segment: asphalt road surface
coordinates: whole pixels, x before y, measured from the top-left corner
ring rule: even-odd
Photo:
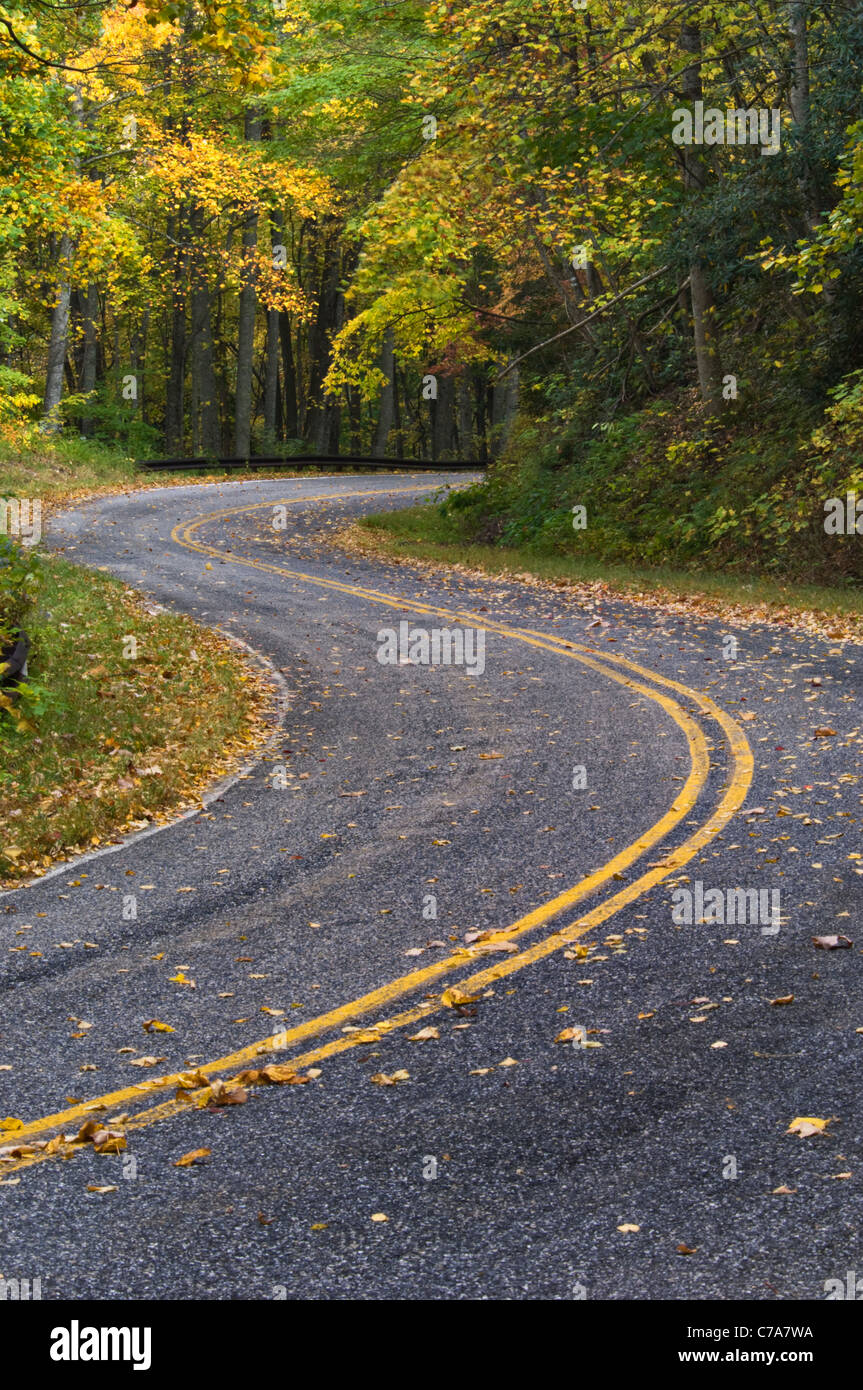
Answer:
[[[357,513],[398,507],[465,479],[444,474],[276,480],[160,489],[94,501],[53,519],[48,541],[78,563],[105,567],[159,602],[240,637],[284,675],[286,708],[277,744],[205,811],[0,898],[0,1113],[24,1120],[15,1143],[75,1133],[86,1118],[128,1116],[125,1153],[25,1154],[0,1172],[1,1276],[42,1280],[42,1298],[271,1299],[825,1299],[826,1282],[862,1268],[860,1069],[863,1050],[860,648],[775,627],[722,625],[695,615],[582,597],[566,590],[364,560],[329,545],[332,530]],[[482,629],[473,665],[379,662],[382,629]],[[675,922],[672,893],[697,881],[727,897],[739,888],[779,892],[780,919]],[[244,1105],[175,1100],[177,1074],[206,1068],[210,1080],[271,1063],[294,1062],[308,1083],[251,1087]],[[816,949],[813,936],[845,934],[852,949]],[[787,1132],[797,1117],[830,1122],[803,1134]],[[183,1168],[176,1159],[204,1147],[210,1155]],[[153,1018],[175,1031],[144,1033]]]

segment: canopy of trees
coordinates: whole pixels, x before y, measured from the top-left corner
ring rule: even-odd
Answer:
[[[634,410],[683,402],[715,430],[735,412],[810,402],[827,432],[840,430],[862,395],[863,7],[857,0],[726,0],[720,5],[651,0],[213,0],[24,0],[0,6],[0,422],[32,418],[46,431],[70,429],[147,454],[343,453],[485,459],[501,454],[516,419],[544,420],[563,463],[592,428]]]

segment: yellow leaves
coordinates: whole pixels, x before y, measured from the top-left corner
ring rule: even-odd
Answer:
[[[211,1155],[211,1150],[205,1147],[196,1149],[185,1154],[180,1158],[174,1162],[173,1166],[178,1167],[188,1167]]]
[[[170,982],[185,986],[192,989],[196,988],[195,981],[186,977],[182,970],[179,970],[175,976],[169,978]]]
[[[156,1019],[151,1019],[143,1022],[143,1027],[146,1032],[172,1033],[176,1031],[173,1027]]]
[[[155,1066],[167,1060],[164,1056],[160,1057],[152,1056],[143,1056],[129,1060],[129,1065],[146,1068]]]
[[[373,1083],[385,1086],[392,1086],[398,1083],[409,1079],[409,1072],[403,1069],[393,1072],[390,1076],[382,1072],[375,1073],[370,1079]]]
[[[247,1090],[231,1081],[214,1080],[211,1085],[209,1095],[205,1092],[201,1099],[202,1104],[209,1103],[218,1107],[245,1103],[248,1098]]]
[[[279,1084],[300,1085],[309,1083],[311,1078],[307,1075],[299,1074],[290,1064],[271,1064],[262,1068],[244,1070],[232,1079],[234,1083],[244,1086],[248,1085]]]
[[[823,1132],[830,1123],[831,1119],[822,1119],[814,1117],[796,1117],[789,1126],[786,1133],[795,1133],[802,1137],[809,1137]]]
[[[625,1223],[617,1226],[617,1230],[622,1233],[636,1233],[640,1231],[640,1225],[632,1223]]]
[[[479,996],[467,994],[458,987],[453,987],[441,993],[441,1001],[446,1007],[453,1008],[457,1008],[477,1002]]]
[[[415,1035],[409,1035],[409,1041],[423,1041],[439,1039],[440,1035],[439,1030],[433,1026],[427,1026],[420,1029]]]
[[[21,1119],[14,1117],[8,1116],[4,1119],[0,1120],[0,1135],[9,1132],[14,1132],[24,1127],[24,1123]]]
[[[90,1142],[97,1153],[117,1154],[126,1148],[126,1138],[123,1131],[106,1128],[99,1120],[89,1120],[82,1126],[73,1142],[80,1143]]]
[[[88,1184],[85,1191],[98,1194],[105,1194],[119,1190],[118,1185],[112,1184],[106,1185],[92,1184]]]
[[[373,1214],[372,1214],[370,1218],[372,1222],[381,1224],[382,1223],[386,1223],[389,1219],[386,1213],[378,1212]]]

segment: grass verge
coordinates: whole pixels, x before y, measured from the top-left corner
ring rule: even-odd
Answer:
[[[28,682],[36,693],[32,729],[17,732],[8,716],[0,720],[0,887],[12,887],[44,872],[52,864],[116,839],[122,834],[165,819],[198,802],[205,787],[240,764],[264,738],[272,692],[223,639],[184,616],[149,613],[141,598],[108,575],[78,568],[58,558],[40,557],[36,617],[27,623],[33,641]]]
[[[452,520],[433,504],[422,504],[411,508],[367,516],[335,537],[337,545],[390,560],[415,562],[546,584],[558,590],[572,587],[596,599],[617,597],[652,606],[676,606],[708,616],[726,616],[740,622],[769,622],[801,627],[826,638],[863,641],[863,595],[859,591],[796,583],[755,576],[607,563],[593,557],[537,553],[536,549],[472,543],[459,539]]]

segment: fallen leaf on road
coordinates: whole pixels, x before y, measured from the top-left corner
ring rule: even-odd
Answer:
[[[772,1190],[772,1195],[790,1195],[795,1194],[797,1190],[786,1185],[782,1185]]]
[[[785,996],[780,996],[771,1000],[770,1004],[774,1006],[788,1005],[792,1003],[794,999],[793,993]]]
[[[117,1185],[108,1185],[88,1184],[86,1190],[93,1193],[104,1194],[110,1192],[119,1190]]]
[[[811,938],[816,948],[826,949],[830,950],[835,949],[844,949],[851,948],[853,943],[846,935],[835,935],[815,936]]]
[[[433,1026],[425,1026],[416,1034],[408,1036],[410,1041],[423,1041],[435,1039],[439,1039],[439,1030]]]
[[[387,1222],[389,1218],[386,1214],[378,1212],[371,1215],[372,1222],[379,1223]]]
[[[156,1019],[151,1019],[143,1022],[143,1029],[148,1032],[154,1031],[162,1033],[171,1033],[176,1031],[173,1027]]]
[[[128,1064],[135,1066],[148,1068],[159,1064],[167,1060],[165,1057],[143,1056],[134,1059],[130,1059]]]
[[[409,1073],[404,1069],[393,1072],[391,1075],[381,1072],[373,1074],[370,1079],[376,1084],[387,1086],[391,1086],[396,1084],[400,1081],[409,1080]]]
[[[92,1137],[93,1148],[98,1153],[117,1153],[126,1148],[126,1138],[122,1131],[100,1128]]]
[[[518,1060],[511,1057],[507,1057],[497,1065],[501,1067],[510,1067],[518,1065]]]
[[[479,996],[473,995],[469,995],[457,987],[453,987],[445,991],[441,996],[441,1001],[445,1006],[455,1008],[460,1006],[477,1002]]]
[[[232,1079],[233,1083],[240,1086],[268,1084],[306,1084],[309,1080],[308,1076],[298,1074],[294,1068],[286,1064],[271,1064],[262,1068],[243,1071]]]
[[[216,1080],[211,1085],[211,1092],[208,1098],[208,1103],[218,1106],[240,1104],[245,1103],[248,1097],[246,1092],[242,1087],[234,1085],[230,1082]]]
[[[640,1225],[629,1223],[625,1223],[617,1227],[618,1231],[622,1233],[636,1233],[640,1231]]]
[[[692,1255],[696,1253],[697,1247],[693,1248],[686,1245],[685,1243],[681,1243],[677,1248],[678,1253],[682,1255]]]
[[[173,1166],[182,1167],[191,1166],[199,1160],[204,1158],[210,1156],[211,1152],[210,1148],[201,1148],[188,1152],[179,1159],[175,1161]]]
[[[824,1131],[830,1120],[813,1117],[796,1117],[791,1123],[786,1133],[796,1133],[803,1137],[808,1137]]]

